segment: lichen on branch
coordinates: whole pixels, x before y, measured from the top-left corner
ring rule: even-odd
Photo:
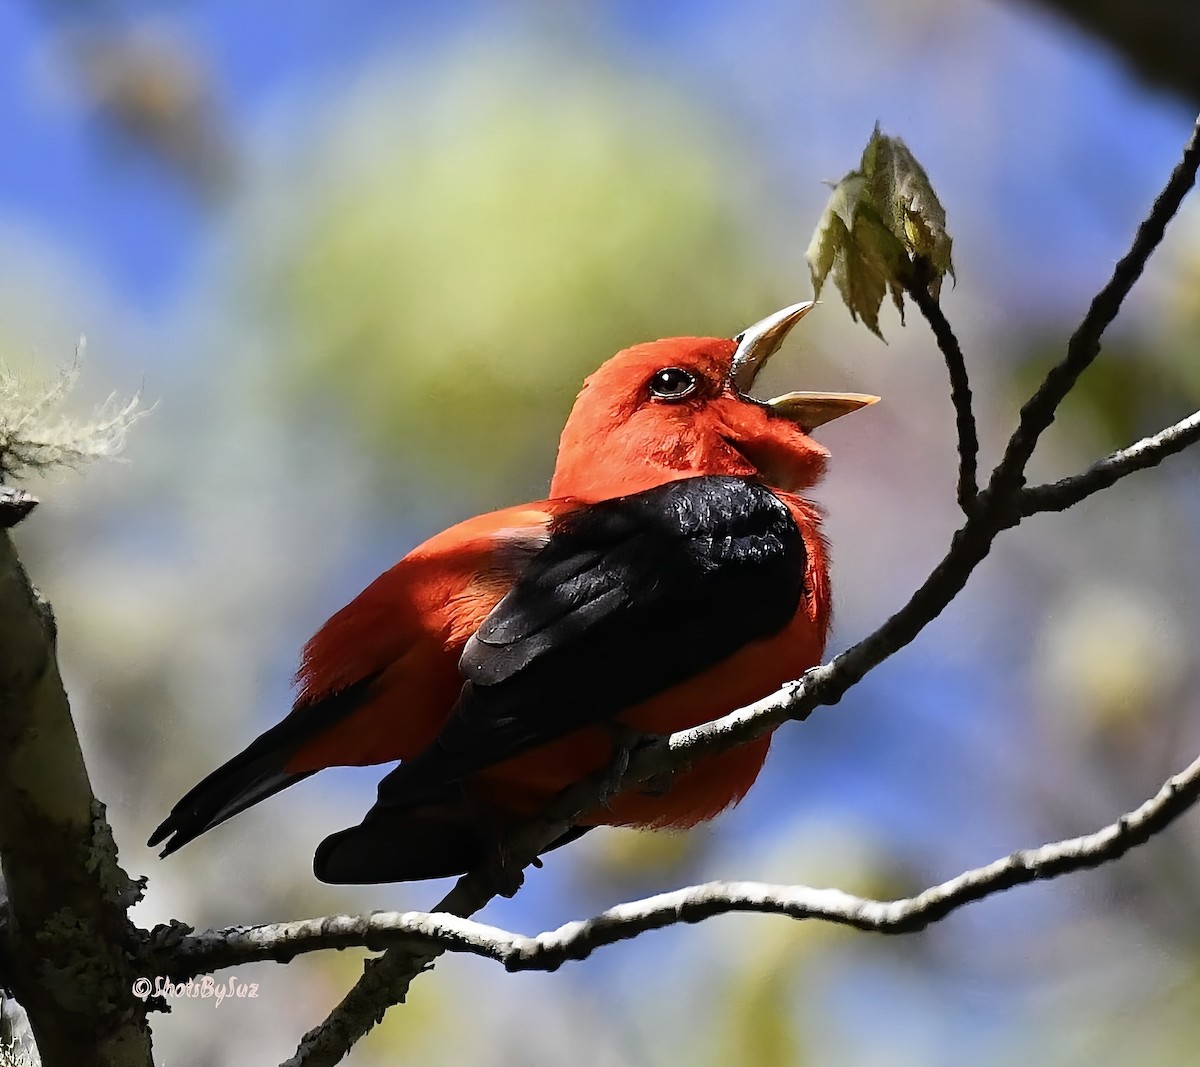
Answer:
[[[56,468],[76,468],[91,460],[115,458],[122,451],[129,428],[148,411],[143,405],[140,391],[127,400],[111,394],[86,420],[77,420],[63,413],[62,405],[78,380],[84,343],[81,339],[72,363],[61,370],[53,381],[33,384],[23,379],[10,367],[0,361],[0,481],[10,477],[24,477],[33,472],[45,473]]]

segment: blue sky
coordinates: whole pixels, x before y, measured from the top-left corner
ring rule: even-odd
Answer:
[[[219,107],[236,145],[255,151],[251,136],[280,113],[303,136],[305,110],[339,94],[372,64],[416,62],[459,38],[530,34],[594,50],[614,62],[665,76],[683,94],[723,113],[775,155],[783,182],[814,182],[813,160],[833,179],[853,161],[875,119],[907,138],[944,185],[969,189],[975,200],[958,211],[960,241],[977,231],[996,243],[996,278],[1012,277],[1018,265],[1031,282],[1022,293],[1031,303],[1054,300],[1055,280],[1120,241],[1177,150],[1189,116],[1178,104],[1135,88],[1117,61],[1033,9],[1000,4],[926,5],[908,19],[860,2],[786,5],[760,1],[743,5],[673,3],[583,4],[570,19],[544,4],[289,3],[285,19],[275,4],[178,3],[148,22],[185,34],[210,72]],[[5,163],[0,175],[0,212],[91,265],[133,307],[149,314],[170,305],[187,281],[211,225],[203,202],[145,154],[132,151],[100,123],[77,92],[54,32],[89,24],[48,15],[65,7],[13,2],[0,6],[0,115]]]

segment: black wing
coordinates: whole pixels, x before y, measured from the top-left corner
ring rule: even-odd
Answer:
[[[787,507],[764,486],[739,477],[705,476],[672,482],[637,494],[585,506],[555,522],[548,542],[465,646],[459,665],[466,681],[460,701],[432,747],[399,767],[380,784],[380,801],[399,800],[458,779],[589,724],[604,720],[705,670],[752,641],[775,634],[790,622],[802,599],[806,556],[802,537]]]

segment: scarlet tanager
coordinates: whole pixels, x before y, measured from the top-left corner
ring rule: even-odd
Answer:
[[[188,792],[149,839],[152,846],[168,839],[164,856],[239,812],[326,767],[402,762],[380,782],[377,801],[360,825],[332,834],[317,849],[313,867],[320,880],[337,883],[391,882],[461,874],[484,859],[502,827],[541,810],[562,790],[611,763],[620,731],[662,734],[697,725],[764,696],[821,661],[829,622],[831,597],[818,509],[801,495],[821,478],[829,454],[808,436],[815,427],[877,400],[860,394],[794,392],[763,402],[748,396],[755,377],[811,303],[777,311],[733,339],[673,338],[636,345],[615,355],[586,380],[563,431],[549,498],[468,519],[418,546],[325,623],[303,650],[292,713]],[[699,761],[661,789],[625,792],[590,814],[564,841],[600,823],[644,827],[688,827],[741,800],[761,770],[770,736]]]

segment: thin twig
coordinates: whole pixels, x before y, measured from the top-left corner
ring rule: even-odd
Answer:
[[[1065,510],[1134,472],[1152,467],[1200,440],[1200,411],[1159,432],[1115,452],[1098,461],[1085,471],[1053,483],[1027,488],[1021,492],[1021,515],[1028,516],[1043,512]]]
[[[964,514],[969,516],[975,504],[978,491],[977,480],[977,461],[979,446],[972,396],[965,360],[961,348],[950,324],[942,311],[939,300],[929,289],[929,280],[921,270],[906,290],[930,325],[944,358],[950,382],[952,403],[955,411],[958,441],[959,471],[957,489],[957,499]]]
[[[389,911],[356,916],[340,915],[252,927],[212,930],[185,939],[176,950],[176,963],[185,965],[176,973],[192,976],[232,966],[271,960],[286,962],[300,954],[331,948],[381,948],[399,943],[420,944],[427,955],[435,951],[465,952],[497,960],[510,970],[555,970],[565,962],[584,959],[602,947],[633,938],[644,932],[733,912],[780,914],[799,920],[816,920],[887,934],[919,932],[959,908],[1031,881],[1050,879],[1116,860],[1170,825],[1200,799],[1200,757],[1139,807],[1094,833],[1021,851],[964,873],[909,898],[886,901],[858,897],[839,890],[748,882],[715,881],[619,905],[587,920],[572,922],[532,938],[450,914]]]
[[[339,1062],[354,1044],[381,1020],[387,1008],[403,1001],[413,978],[428,969],[445,948],[420,937],[401,937],[380,957],[365,962],[363,975],[324,1021],[303,1037],[295,1053],[282,1067],[315,1067]],[[452,917],[470,915],[484,906],[495,894],[481,886],[478,880],[465,875],[437,906],[436,910]]]
[[[1116,265],[1109,281],[1094,298],[1084,318],[1070,339],[1065,357],[1051,369],[1035,393],[1021,410],[1019,424],[1009,442],[1002,460],[993,473],[990,488],[1001,494],[1014,492],[1023,485],[1026,466],[1042,433],[1053,421],[1060,405],[1079,377],[1099,353],[1103,333],[1119,312],[1124,300],[1141,274],[1149,258],[1161,241],[1167,225],[1194,184],[1200,163],[1200,121],[1198,117],[1180,160],[1147,217],[1139,227],[1129,251]]]

